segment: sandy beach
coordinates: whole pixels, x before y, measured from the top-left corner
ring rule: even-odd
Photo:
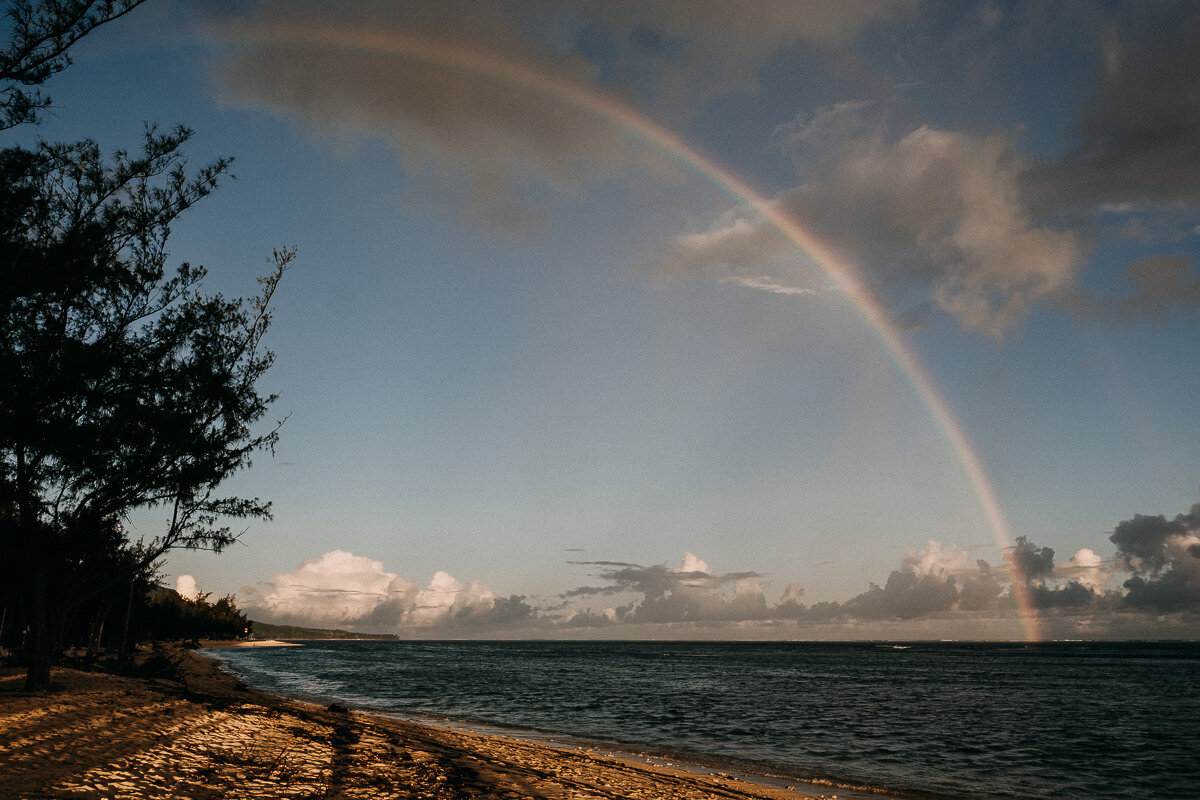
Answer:
[[[201,654],[177,648],[162,648],[140,654],[145,662],[175,665],[162,677],[124,677],[63,667],[54,669],[50,693],[21,692],[23,674],[16,668],[0,668],[0,799],[95,798],[142,800],[297,798],[538,798],[571,799],[626,798],[680,800],[707,798],[796,798],[834,795],[754,783],[715,771],[677,768],[576,745],[555,746],[495,735],[424,725],[330,707],[323,708],[251,690]]]

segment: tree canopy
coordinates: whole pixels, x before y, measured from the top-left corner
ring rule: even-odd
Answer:
[[[100,26],[127,14],[146,0],[45,0],[35,3],[24,0],[10,0],[5,13],[10,29],[8,47],[0,53],[0,130],[26,123],[37,123],[39,112],[50,105],[50,97],[42,93],[42,88],[47,80],[71,64],[69,49],[79,40]]]
[[[270,518],[270,504],[255,498],[221,496],[218,485],[277,442],[280,422],[263,425],[274,396],[261,394],[256,385],[274,359],[263,343],[275,290],[295,251],[276,249],[258,295],[245,301],[202,292],[206,269],[184,262],[170,269],[167,245],[172,223],[229,175],[229,158],[190,171],[182,149],[193,133],[182,125],[164,133],[149,125],[137,151],[117,150],[107,157],[95,141],[8,146],[0,151],[0,459],[0,545],[17,556],[3,564],[4,608],[26,632],[30,687],[46,685],[50,663],[77,608],[89,598],[136,582],[171,548],[223,549],[237,538],[229,518]],[[10,3],[10,44],[0,60],[0,128],[34,122],[47,101],[40,83],[69,64],[68,47],[92,29],[126,13],[139,2]],[[131,509],[162,506],[171,519],[159,534],[131,542],[121,524]]]

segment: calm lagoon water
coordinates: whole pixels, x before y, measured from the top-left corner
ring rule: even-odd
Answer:
[[[921,797],[1194,800],[1200,796],[1200,643],[913,643],[904,647],[888,643],[373,642],[312,642],[303,647],[226,649],[212,652],[249,683],[275,693],[393,713],[426,715],[615,743],[633,751],[669,754],[747,770]]]

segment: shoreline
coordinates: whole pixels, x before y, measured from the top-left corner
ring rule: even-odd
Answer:
[[[332,702],[347,705],[353,713],[472,735],[519,741],[526,744],[560,750],[579,750],[602,753],[608,757],[634,764],[668,768],[699,776],[726,776],[747,784],[791,791],[788,797],[819,798],[839,798],[843,800],[897,800],[902,797],[933,798],[934,794],[906,794],[884,789],[787,773],[786,769],[763,762],[691,752],[567,733],[546,731],[510,724],[428,713],[397,710],[393,711],[363,706],[335,697],[278,695],[289,700],[316,707]],[[356,639],[318,639],[272,640],[201,640],[199,654],[203,651],[250,647],[296,647],[333,641],[369,641]],[[214,654],[207,657],[217,662],[221,669],[240,679],[238,673]]]
[[[326,707],[254,690],[201,652],[162,647],[141,655],[147,677],[124,677],[57,666],[53,674],[54,690],[48,693],[20,692],[20,673],[14,668],[0,668],[0,769],[13,796],[100,797],[143,800],[222,797],[261,798],[324,796],[375,798],[537,798],[698,800],[716,797],[751,800],[847,797],[845,790],[764,776],[715,771],[703,765],[572,743],[564,744],[522,739],[518,735],[472,730],[468,723],[441,725],[349,709],[336,703]],[[153,675],[151,667],[172,666],[172,676]]]
[[[273,639],[264,640],[200,640],[199,651],[211,650],[233,648],[287,647],[299,647],[303,645],[298,642]]]

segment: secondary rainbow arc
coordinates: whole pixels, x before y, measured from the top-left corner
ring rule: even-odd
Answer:
[[[266,42],[339,49],[403,58],[518,86],[546,95],[614,124],[700,174],[760,216],[803,253],[846,294],[913,389],[961,465],[995,541],[1004,553],[1014,542],[992,485],[972,444],[939,388],[872,292],[851,267],[835,255],[816,236],[744,181],[670,130],[610,95],[508,58],[467,45],[418,35],[324,25],[288,24],[253,30],[227,30],[224,37],[234,41]],[[1010,558],[1008,566],[1012,579],[1012,597],[1025,641],[1041,641],[1037,611],[1017,565]]]

